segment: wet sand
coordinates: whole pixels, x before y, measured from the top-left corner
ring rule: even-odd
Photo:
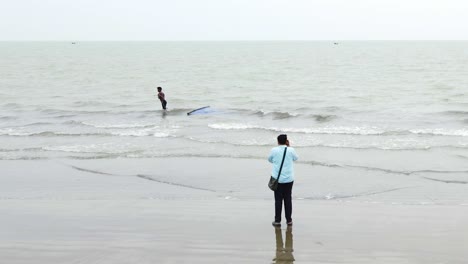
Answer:
[[[464,194],[459,194],[467,185],[442,183],[409,176],[399,187],[390,179],[385,187],[378,176],[348,193],[362,193],[365,188],[376,188],[373,194],[337,199],[322,197],[319,188],[340,189],[343,184],[340,173],[297,180],[293,212],[294,226],[288,231],[283,223],[281,231],[272,227],[273,201],[271,192],[266,188],[265,170],[269,166],[259,161],[226,159],[193,159],[133,160],[129,159],[84,161],[72,160],[30,161],[1,161],[0,166],[0,258],[7,263],[250,263],[465,263],[468,256],[466,252],[468,213]],[[297,167],[298,176],[312,169],[301,165]],[[370,175],[363,175],[358,181],[348,180],[348,189]],[[429,203],[426,197],[446,197]],[[420,184],[419,188],[397,188]],[[319,173],[324,168],[313,168],[313,173]],[[390,187],[397,190],[378,193]],[[172,166],[183,161],[184,166]]]

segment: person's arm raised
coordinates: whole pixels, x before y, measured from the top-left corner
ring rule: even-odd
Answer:
[[[273,149],[270,153],[269,158],[268,156],[268,161],[271,163],[273,163],[274,154]]]
[[[292,151],[293,161],[297,161],[298,160],[298,156],[295,151],[295,150]]]

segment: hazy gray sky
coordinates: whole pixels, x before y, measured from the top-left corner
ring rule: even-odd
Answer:
[[[323,40],[364,39],[468,39],[468,0],[462,0],[163,0],[1,0],[0,19],[0,40]]]

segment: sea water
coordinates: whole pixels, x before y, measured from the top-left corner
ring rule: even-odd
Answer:
[[[76,42],[0,42],[0,160],[46,159],[92,159],[189,157],[265,159],[278,134],[287,133],[302,162],[317,166],[354,168],[363,171],[374,171],[405,174],[420,173],[444,179],[454,176],[461,177],[468,175],[468,42],[408,42],[404,41],[332,42]],[[168,102],[168,111],[163,111],[156,95],[158,86],[162,87]],[[211,110],[199,115],[187,115],[191,110],[209,105]]]

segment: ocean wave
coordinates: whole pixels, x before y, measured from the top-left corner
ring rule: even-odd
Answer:
[[[87,126],[89,126],[97,128],[115,128],[120,129],[139,128],[148,128],[155,127],[155,124],[153,123],[132,123],[110,124],[102,123],[82,122],[78,122],[74,121],[78,124],[81,124]]]
[[[279,111],[256,110],[246,109],[235,108],[227,109],[227,112],[248,116],[269,117],[275,120],[289,119],[296,118],[311,118],[318,122],[323,123],[331,121],[337,118],[337,115],[319,114],[300,114],[300,109],[297,110],[297,112]]]
[[[227,142],[222,140],[215,140],[199,139],[194,137],[188,136],[190,137],[182,137],[184,138],[193,141],[201,143],[214,144],[225,144],[235,146],[257,146],[255,147],[262,146],[271,146],[271,142],[260,142],[254,139],[244,140],[242,142],[238,143]]]
[[[416,129],[410,130],[411,133],[418,134],[427,135],[446,136],[458,136],[467,137],[468,135],[468,129],[460,129],[450,130],[438,128],[434,129]]]
[[[271,112],[263,110],[259,110],[254,112],[253,115],[262,116],[260,117],[270,116],[274,119],[285,119],[299,116],[299,114],[298,113],[294,113],[277,111],[271,111]]]
[[[149,129],[126,131],[122,130],[116,131],[111,131],[89,132],[79,132],[75,133],[69,132],[45,131],[37,132],[8,131],[2,130],[0,128],[0,136],[10,136],[25,137],[29,136],[48,137],[63,136],[61,137],[72,136],[125,136],[140,137],[151,136],[161,138],[172,137],[171,133],[167,132],[159,132]]]
[[[47,160],[50,158],[44,157],[26,156],[17,156],[1,157],[0,155],[0,160],[7,161],[25,160]]]
[[[328,122],[337,118],[337,116],[335,115],[318,115],[314,114],[316,115],[311,115],[309,116],[315,119],[315,121],[322,123]]]
[[[34,133],[23,131],[25,130],[21,128],[23,127],[18,127],[20,128],[1,128],[0,131],[0,135],[5,136],[30,136]]]
[[[70,159],[83,160],[93,160],[110,159],[121,158],[125,158],[127,157],[120,154],[99,154],[95,155],[97,153],[92,153],[93,155],[79,156],[75,155],[69,155],[66,157]]]
[[[342,126],[338,126],[334,127],[330,126],[326,127],[306,128],[290,128],[266,127],[252,124],[238,123],[216,123],[214,124],[209,124],[208,127],[219,130],[247,130],[252,129],[279,132],[283,132],[309,134],[333,134],[356,135],[395,135],[416,134],[420,134],[438,136],[460,136],[464,137],[468,136],[468,129],[431,129],[391,130],[387,130],[382,128],[367,126],[346,127]]]
[[[48,151],[70,152],[71,153],[87,153],[111,155],[114,154],[122,154],[139,153],[143,150],[135,150],[130,146],[125,145],[105,144],[90,144],[88,145],[73,145],[51,146],[47,146],[42,148],[43,150]]]
[[[103,116],[130,115],[137,119],[150,117],[162,113],[162,110],[158,109],[150,110],[125,110],[113,108],[106,110],[83,110],[79,109],[75,110],[55,108],[42,108],[38,107],[37,111],[42,114],[58,119],[73,118],[79,116],[86,116],[101,115]],[[338,117],[337,115],[329,114],[307,114],[298,112],[284,111],[257,110],[238,108],[217,109],[213,107],[213,112],[236,116],[246,116],[251,117],[270,118],[276,120],[282,120],[298,118],[312,119],[320,123],[330,122]],[[163,113],[168,116],[184,115],[194,109],[190,108],[175,108]],[[92,126],[99,127],[103,125],[90,122]],[[109,124],[109,127],[114,124]]]
[[[134,159],[147,158],[222,158],[245,159],[250,159],[263,160],[266,158],[263,156],[243,155],[241,154],[237,155],[233,154],[206,153],[199,153],[147,153],[135,151],[134,152],[122,153],[114,153],[94,152],[82,153],[85,154],[98,154],[100,155],[86,156],[69,156],[70,158],[83,159],[92,159],[115,158],[130,158]]]
[[[145,117],[149,115],[152,115],[163,112],[159,108],[144,110],[121,110],[117,107],[114,107],[108,110],[71,110],[65,109],[43,108],[37,108],[36,111],[44,114],[53,115],[58,118],[59,117],[72,117],[80,115],[105,115],[107,114],[112,115],[126,115],[141,116]],[[194,109],[188,108],[173,108],[175,109],[170,109],[165,113],[168,115],[172,115],[185,114]]]
[[[136,130],[134,131],[118,131],[110,132],[111,135],[118,136],[125,136],[140,137],[151,136],[159,138],[164,138],[171,137],[171,134],[162,132],[155,132],[151,130]]]
[[[47,131],[33,131],[35,132],[30,131],[26,131],[21,127],[17,129],[12,128],[8,128],[0,129],[0,135],[7,136],[16,136],[20,137],[31,136],[42,136],[46,137],[51,136],[91,136],[95,135],[99,136],[104,135],[107,133],[91,132],[79,132],[75,133],[69,132]]]
[[[72,120],[68,120],[64,122],[37,122],[10,127],[0,128],[0,136],[84,136],[143,136],[168,137],[181,127],[178,125],[163,126],[161,127],[156,125],[152,122],[140,122],[118,123],[113,123],[87,122]]]
[[[294,142],[294,148],[319,148],[342,149],[369,150],[401,151],[425,151],[433,149],[457,149],[461,150],[468,149],[468,144],[457,143],[459,145],[453,145],[433,144],[421,142],[398,142],[396,143],[392,141],[386,142],[381,141],[369,142],[349,142],[347,141],[334,143],[320,142],[309,140]],[[245,139],[234,143],[230,138],[220,139],[203,139],[191,136],[187,137],[181,137],[191,141],[209,144],[222,144],[239,147],[265,147],[272,146],[271,140]]]
[[[221,130],[243,130],[252,129],[265,130],[279,132],[301,133],[308,134],[340,134],[363,135],[382,135],[388,132],[384,130],[373,127],[329,127],[307,128],[289,128],[269,127],[265,127],[256,125],[239,123],[219,123],[215,124],[209,124],[208,126],[211,128]]]
[[[210,124],[207,126],[214,129],[229,130],[237,130],[256,129],[262,129],[262,127],[256,125],[252,125],[239,123],[221,123],[217,124]],[[265,128],[265,129],[269,130],[266,128]]]
[[[43,149],[40,147],[32,147],[30,148],[20,148],[8,149],[0,148],[0,152],[13,152],[30,151],[39,151]]]

